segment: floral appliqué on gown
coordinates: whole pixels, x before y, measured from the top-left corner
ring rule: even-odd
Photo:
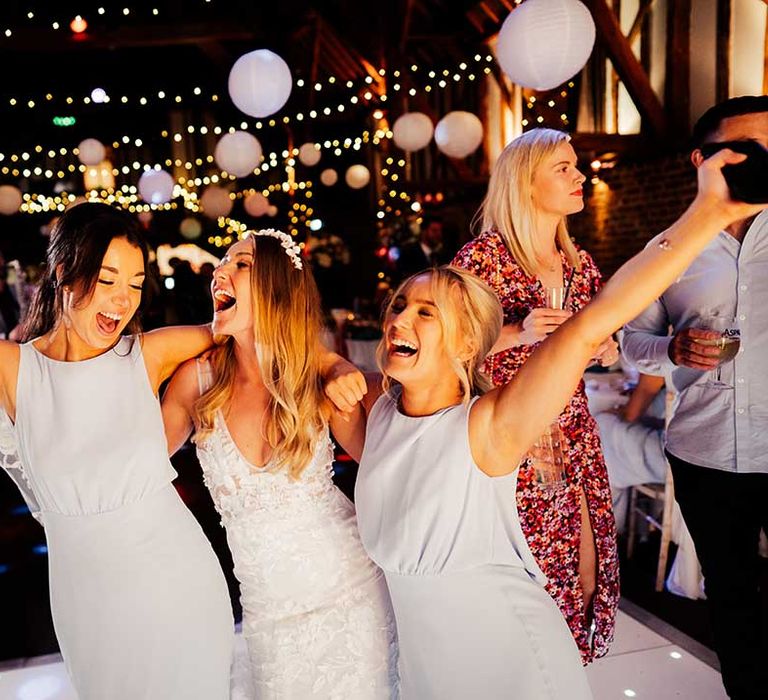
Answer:
[[[205,481],[224,525],[234,562],[234,572],[240,584],[244,634],[250,666],[250,691],[237,691],[237,697],[304,700],[319,699],[358,700],[395,698],[398,694],[396,629],[384,575],[369,559],[360,543],[354,506],[332,483],[333,446],[326,432],[318,442],[311,462],[296,481],[285,470],[254,466],[243,457],[228,430],[222,412],[217,413],[214,431],[196,446]],[[234,676],[243,677],[242,668]]]

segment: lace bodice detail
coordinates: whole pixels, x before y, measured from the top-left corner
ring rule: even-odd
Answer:
[[[5,469],[19,489],[33,517],[40,521],[40,508],[19,455],[18,447],[14,427],[6,413],[0,409],[0,468]]]
[[[196,445],[205,480],[226,531],[243,608],[243,636],[247,643],[253,688],[245,697],[272,700],[299,698],[303,700],[389,700],[398,696],[396,626],[383,576],[366,555],[358,536],[354,506],[332,482],[333,447],[326,427],[318,438],[310,461],[296,480],[291,478],[287,469],[274,469],[270,463],[261,468],[249,463],[235,444],[220,410],[215,416],[213,431]],[[211,384],[210,365],[198,360],[198,376],[201,391]]]
[[[307,507],[330,495],[335,488],[332,481],[333,446],[326,430],[317,443],[311,461],[297,480],[292,479],[286,469],[274,469],[271,463],[258,467],[249,463],[240,452],[229,432],[221,412],[217,412],[215,419],[214,431],[197,445],[197,454],[203,470],[204,480],[225,527],[241,516],[252,515],[257,511],[268,513],[271,518],[287,519],[302,514]]]

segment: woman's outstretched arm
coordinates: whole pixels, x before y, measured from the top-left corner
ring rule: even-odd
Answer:
[[[603,340],[623,324],[637,315],[678,278],[714,237],[728,225],[756,214],[765,206],[743,204],[730,199],[727,186],[720,170],[723,165],[742,161],[742,157],[724,149],[704,162],[698,169],[699,190],[696,199],[681,217],[665,233],[658,244],[647,248],[623,265],[590,304],[567,321],[540,346],[510,383],[483,396],[475,406],[470,419],[470,438],[475,461],[482,470],[493,477],[512,472],[535,440],[559,414],[575,390],[586,366]]]
[[[146,333],[143,338],[143,354],[154,393],[156,393],[163,382],[170,377],[183,362],[199,355],[213,345],[213,338],[210,324],[196,326],[173,326],[157,329]]]

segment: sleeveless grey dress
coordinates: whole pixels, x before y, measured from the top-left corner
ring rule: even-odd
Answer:
[[[370,556],[385,573],[395,613],[400,647],[401,697],[405,700],[465,700],[469,698],[531,700],[585,700],[592,697],[575,643],[558,608],[542,587],[545,579],[529,551],[519,523],[515,505],[516,474],[491,479],[474,464],[469,446],[468,419],[472,403],[449,407],[427,417],[411,418],[398,411],[396,398],[384,395],[376,402],[369,417],[365,446],[356,485],[356,502],[361,539]]]
[[[80,700],[225,700],[228,696],[234,629],[229,593],[220,566],[203,532],[172,486],[176,474],[169,462],[160,409],[149,382],[139,340],[125,338],[112,350],[82,362],[61,362],[45,357],[29,343],[21,346],[15,426],[0,439],[0,462],[20,485],[34,515],[44,526],[48,545],[51,606],[60,649]]]

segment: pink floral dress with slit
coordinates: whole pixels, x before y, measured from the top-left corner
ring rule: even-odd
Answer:
[[[544,490],[537,486],[531,465],[524,461],[519,471],[516,499],[522,528],[536,560],[548,579],[547,589],[560,608],[580,649],[583,663],[587,663],[606,654],[612,641],[619,595],[618,557],[610,488],[596,423],[589,410],[583,381],[558,419],[565,437],[568,461],[565,486],[553,492]],[[495,291],[503,307],[505,324],[520,322],[532,309],[545,306],[544,291],[538,279],[528,275],[517,265],[497,232],[489,230],[461,248],[452,263],[477,275]],[[580,494],[584,490],[597,551],[597,584],[590,615],[585,614],[579,571],[579,549],[581,530]],[[573,273],[568,306],[576,312],[587,304],[601,286],[600,273],[590,255],[579,249],[582,269]],[[487,358],[486,368],[496,386],[507,384],[539,344],[506,349]],[[572,270],[565,256],[561,254],[564,275],[567,280]]]

